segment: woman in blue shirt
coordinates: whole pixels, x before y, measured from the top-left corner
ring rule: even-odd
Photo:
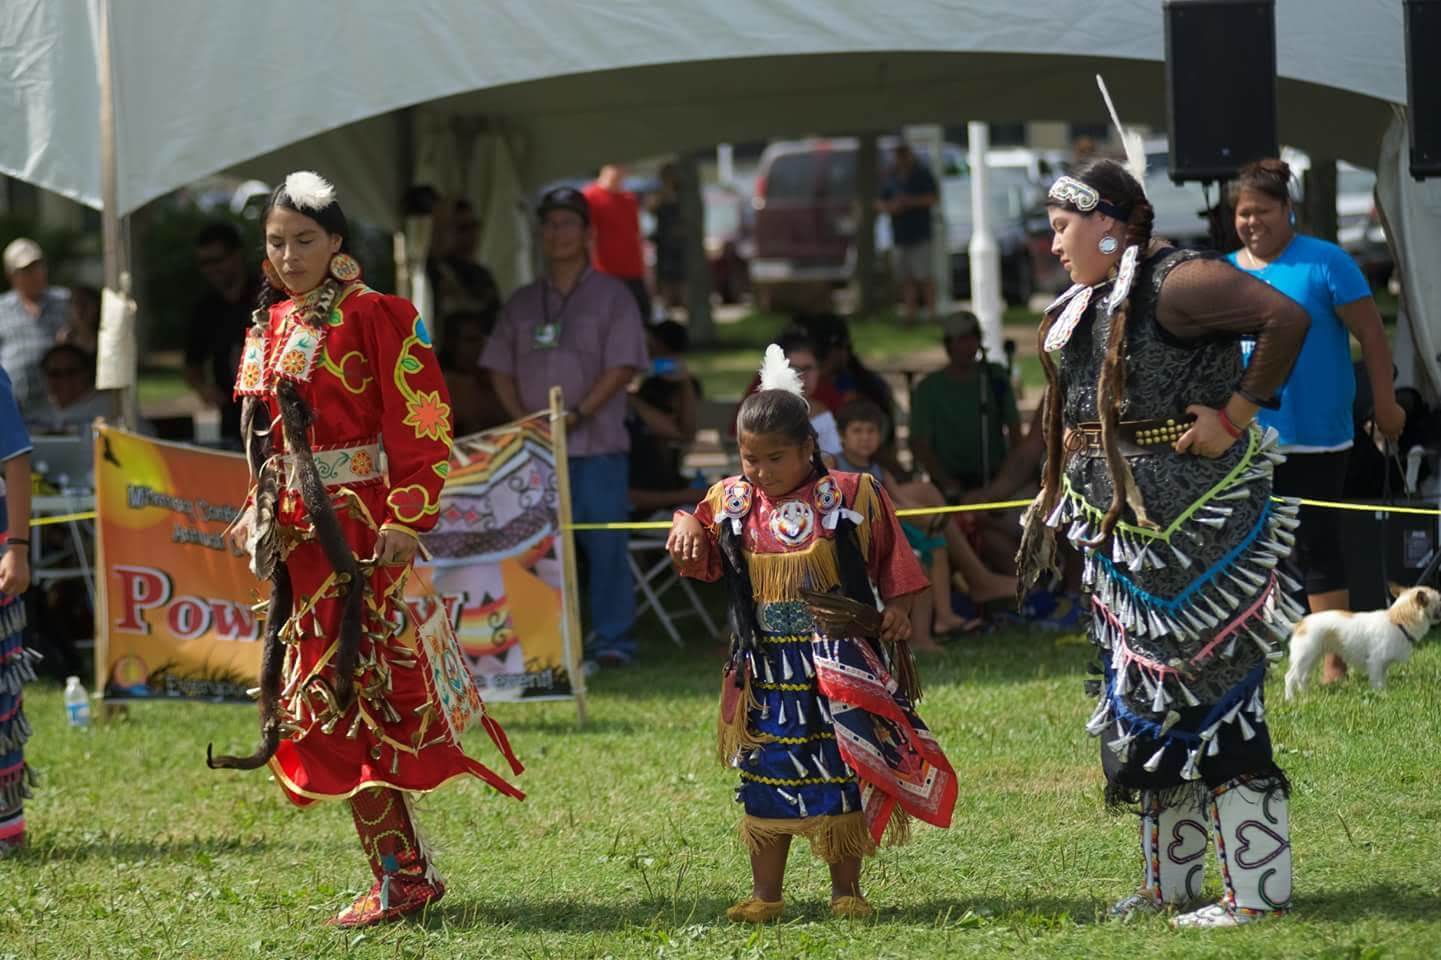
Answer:
[[[1356,387],[1350,348],[1351,335],[1360,343],[1371,385],[1375,426],[1388,440],[1396,440],[1404,427],[1405,413],[1395,400],[1391,353],[1379,313],[1367,281],[1346,252],[1334,244],[1297,233],[1289,189],[1291,170],[1281,159],[1265,159],[1243,167],[1231,190],[1236,229],[1244,247],[1228,256],[1231,262],[1299,302],[1311,317],[1310,329],[1288,380],[1278,395],[1278,408],[1261,410],[1256,421],[1277,430],[1288,461],[1275,469],[1274,489],[1280,495],[1335,501],[1342,496],[1347,460],[1354,434],[1352,410]],[[1338,513],[1334,510],[1302,507],[1294,558],[1302,572],[1311,612],[1350,608]],[[1337,680],[1346,673],[1343,661],[1333,655],[1327,657],[1325,681]]]

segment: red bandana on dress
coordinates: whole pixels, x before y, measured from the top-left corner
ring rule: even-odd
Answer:
[[[939,745],[888,672],[868,640],[833,640],[818,635],[811,647],[820,691],[828,698],[840,754],[862,783],[862,804],[872,839],[879,844],[895,807],[925,822],[941,828],[949,827],[958,790],[956,775]]]

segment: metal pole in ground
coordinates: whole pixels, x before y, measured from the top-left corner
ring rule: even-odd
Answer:
[[[989,127],[986,123],[970,122],[968,128],[970,183],[973,227],[968,247],[972,310],[981,321],[982,347],[986,359],[996,362],[1002,361],[1002,327],[1003,305],[1001,290],[1000,251],[991,223],[989,172],[986,159],[989,148]]]

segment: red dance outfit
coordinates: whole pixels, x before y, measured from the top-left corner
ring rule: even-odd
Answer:
[[[313,458],[349,549],[360,562],[373,557],[380,531],[397,529],[416,537],[436,524],[440,492],[448,471],[453,426],[448,393],[424,323],[411,303],[352,282],[340,290],[326,316],[314,317],[324,288],[271,307],[265,328],[252,327],[237,376],[237,395],[258,397],[270,416],[256,416],[257,431],[269,419],[281,464],[276,516],[280,555],[292,582],[294,606],[280,636],[285,645],[279,709],[283,738],[269,764],[287,797],[300,807],[327,798],[350,798],[358,831],[376,876],[376,887],[336,920],[343,924],[372,922],[416,909],[444,892],[410,820],[409,795],[428,792],[458,776],[473,775],[517,800],[522,792],[464,753],[430,678],[430,664],[402,595],[410,566],[362,566],[369,575],[353,701],[342,709],[335,700],[333,661],[338,653],[343,590],[319,541],[300,491],[300,475],[283,434],[276,384],[290,379],[314,418],[308,432]],[[486,719],[486,728],[518,774],[521,770],[498,727]]]

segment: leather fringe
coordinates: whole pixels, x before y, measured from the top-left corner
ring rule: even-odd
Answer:
[[[833,542],[819,538],[804,550],[787,553],[762,553],[747,551],[746,555],[755,603],[785,602],[796,599],[803,588],[824,592],[832,589],[840,584],[840,572]]]
[[[759,748],[762,744],[751,731],[748,724],[748,714],[751,709],[760,709],[760,704],[754,697],[749,670],[742,668],[743,683],[738,702],[730,721],[726,720],[724,707],[727,696],[727,685],[734,683],[730,671],[723,671],[720,702],[717,714],[717,755],[722,765],[729,767],[738,754]]]
[[[743,816],[738,826],[738,833],[749,852],[756,853],[785,836],[801,836],[809,841],[814,855],[826,863],[834,864],[848,858],[861,858],[874,855],[878,847],[871,838],[863,812],[856,811],[840,815],[799,818],[762,818],[749,815]]]

